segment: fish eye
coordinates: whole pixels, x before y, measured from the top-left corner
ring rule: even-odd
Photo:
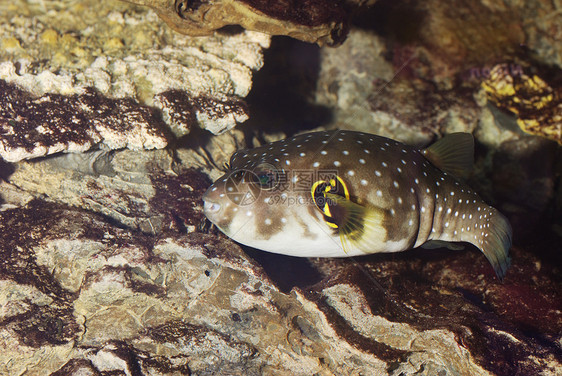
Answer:
[[[268,163],[261,163],[253,169],[254,181],[260,188],[265,189],[271,189],[276,188],[280,180],[280,175],[278,170],[272,165]]]

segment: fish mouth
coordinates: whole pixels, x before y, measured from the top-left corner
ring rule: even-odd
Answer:
[[[219,212],[221,208],[221,206],[220,204],[204,198],[204,206],[203,206],[205,214],[210,213],[208,214],[213,214]]]
[[[217,213],[221,212],[222,206],[219,202],[215,188],[214,190],[212,185],[205,193],[202,198],[203,202],[203,210],[205,215],[211,220],[216,217]]]

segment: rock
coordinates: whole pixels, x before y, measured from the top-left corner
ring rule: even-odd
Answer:
[[[288,373],[298,375],[321,373],[354,374],[449,374],[476,375],[526,373],[557,370],[555,342],[561,327],[544,327],[541,347],[535,338],[511,328],[522,320],[536,328],[534,317],[559,317],[556,287],[546,282],[554,270],[546,266],[523,278],[525,259],[517,257],[513,274],[502,284],[489,283],[494,274],[477,251],[442,258],[421,253],[416,255],[371,257],[356,260],[316,260],[318,269],[329,273],[317,285],[283,291],[256,262],[230,241],[208,234],[174,232],[155,237],[115,227],[100,216],[78,209],[34,199],[25,206],[0,212],[0,272],[2,295],[0,325],[3,351],[0,355],[3,374],[33,373],[38,375],[119,372],[134,374],[239,374]],[[525,291],[527,303],[539,300],[541,309],[513,307],[511,295]],[[546,291],[524,290],[523,281],[537,278]],[[276,267],[288,274],[294,265],[281,257]],[[491,357],[487,347],[501,344]],[[510,362],[514,352],[520,361]]]
[[[345,39],[348,29],[348,21],[351,11],[349,2],[339,0],[330,2],[314,0],[309,0],[298,2],[272,2],[256,0],[222,0],[209,2],[205,1],[187,1],[177,0],[173,2],[158,0],[137,0],[132,2],[153,8],[164,21],[175,30],[185,34],[194,36],[209,35],[215,31],[226,26],[239,25],[248,30],[252,30],[274,35],[285,35],[308,42],[333,45],[339,44]],[[366,3],[371,1],[353,1],[353,3]]]
[[[69,129],[98,149],[0,164],[0,374],[67,375],[127,374],[174,375],[288,375],[499,375],[559,373],[562,336],[560,265],[561,154],[558,143],[521,132],[515,116],[490,103],[482,86],[487,68],[508,60],[512,35],[495,34],[508,29],[513,6],[475,5],[476,9],[492,9],[485,20],[500,20],[478,33],[464,18],[443,18],[450,4],[413,5],[427,9],[422,40],[407,42],[384,33],[381,23],[353,30],[339,49],[323,49],[287,38],[277,39],[265,57],[266,67],[257,74],[268,37],[256,32],[219,32],[204,38],[187,38],[161,27],[153,11],[124,4],[103,4],[90,1],[0,4],[1,84],[12,95],[1,98],[2,142],[20,143],[22,153],[37,143],[55,151],[59,137],[70,151]],[[363,130],[422,145],[448,132],[469,131],[476,135],[476,169],[468,181],[484,198],[508,215],[515,231],[512,264],[503,283],[498,281],[483,255],[472,247],[464,250],[419,250],[349,259],[302,259],[274,255],[233,244],[203,219],[201,196],[212,181],[221,175],[234,150],[320,126]],[[556,47],[545,44],[558,31],[548,27],[559,16],[553,11],[552,16],[514,25],[516,39],[534,28],[545,33],[524,40],[542,61],[556,61]],[[556,63],[548,71],[538,62],[523,64],[521,55],[513,63],[538,76],[554,91],[559,90]],[[163,137],[167,149],[145,150],[135,132],[150,130]],[[393,20],[404,5],[381,1],[372,10],[384,19]],[[247,117],[247,107],[252,108],[253,125],[215,135],[192,125],[197,124],[218,133]],[[132,116],[139,127],[101,132],[99,126],[128,125]],[[81,120],[79,129],[59,127],[69,115]],[[18,141],[10,132],[22,129],[29,135]],[[461,16],[466,9],[462,4],[449,13]],[[252,79],[257,83],[245,106]],[[492,47],[506,38],[497,55]],[[543,12],[529,3],[517,6]],[[408,30],[401,20],[394,28]],[[38,108],[50,111],[38,118]],[[513,19],[529,19],[531,13]]]
[[[530,76],[524,72],[522,68],[514,71],[506,64],[496,65],[491,69],[488,77],[482,82],[482,86],[490,101],[501,109],[510,111],[518,116],[517,123],[524,132],[545,137],[553,140],[562,145],[562,87],[555,91],[544,81],[536,75]]]
[[[20,1],[18,5],[0,5],[0,19],[4,25],[0,34],[0,83],[3,100],[0,106],[1,141],[3,146],[2,157],[12,161],[65,151],[85,151],[100,143],[109,148],[163,148],[171,140],[163,134],[171,129],[178,138],[185,135],[196,125],[218,134],[246,120],[248,116],[243,99],[251,88],[253,72],[262,66],[262,49],[269,45],[269,36],[254,32],[244,32],[233,35],[217,34],[209,37],[191,38],[180,35],[164,27],[159,29],[157,16],[148,9],[122,4],[109,4],[90,1],[77,5]],[[60,125],[60,119],[69,117],[68,113],[75,113],[76,119],[65,127],[76,134],[72,140]],[[58,142],[52,136],[47,143],[36,141],[50,132],[60,133]],[[129,112],[118,125],[111,111]],[[25,145],[14,144],[14,137],[28,140]],[[76,128],[81,129],[78,137]]]
[[[64,96],[57,94],[48,94],[36,99],[17,87],[0,80],[0,157],[9,162],[15,162],[61,152],[83,152],[100,143],[108,149],[128,148],[133,150],[163,148],[167,145],[166,128],[153,109],[130,100],[109,100],[89,88],[83,95]]]

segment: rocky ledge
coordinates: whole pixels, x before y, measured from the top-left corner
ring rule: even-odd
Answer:
[[[560,67],[559,28],[553,27],[562,14],[553,2],[470,3],[478,12],[462,4],[381,1],[357,19],[341,48],[324,48],[284,39],[274,39],[255,31],[224,29],[203,37],[182,36],[168,29],[152,10],[123,3],[61,1],[1,3],[0,14],[0,210],[0,375],[25,375],[559,375],[562,368],[562,290],[560,248],[562,232],[562,155],[559,143]],[[476,137],[476,168],[468,182],[478,193],[508,216],[514,228],[513,262],[503,282],[498,281],[484,257],[475,248],[420,250],[350,259],[303,259],[279,256],[241,247],[211,228],[203,216],[201,196],[236,149],[308,130],[328,128],[357,129],[424,146],[446,132],[468,131]],[[226,1],[245,11],[251,6],[255,12],[247,22],[281,16],[258,1]],[[183,23],[210,2],[168,2]],[[273,20],[291,32],[310,22],[295,5],[301,24]],[[252,118],[239,129],[231,127],[247,118],[252,107]],[[319,19],[323,34],[331,24]],[[411,21],[404,31],[404,17]]]

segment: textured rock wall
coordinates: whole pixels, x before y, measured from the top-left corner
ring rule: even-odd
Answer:
[[[361,14],[342,47],[326,49],[278,38],[261,59],[270,37],[255,32],[219,33],[201,38],[188,37],[171,32],[152,11],[127,4],[69,1],[0,3],[0,138],[4,160],[28,158],[60,151],[78,152],[0,164],[0,375],[12,375],[440,375],[558,375],[562,366],[560,255],[562,193],[560,148],[555,141],[525,133],[517,125],[517,114],[505,110],[513,103],[502,99],[502,84],[484,74],[499,63],[515,64],[508,73],[539,77],[554,92],[560,89],[557,3],[394,2],[379,0],[371,13]],[[477,167],[469,182],[483,196],[509,216],[514,228],[513,264],[503,283],[498,282],[483,256],[474,249],[417,251],[352,259],[308,260],[272,255],[236,245],[209,227],[202,214],[201,196],[237,148],[320,126],[365,130],[420,145],[445,133],[471,131],[477,140]],[[219,133],[247,117],[246,95],[255,117],[242,127],[215,136],[199,127]],[[530,52],[512,52],[523,42]]]
[[[119,3],[56,1],[43,3],[21,1],[0,4],[0,92],[3,98],[0,113],[0,154],[5,160],[13,161],[61,152],[84,151],[98,144],[110,149],[124,148],[139,149],[164,148],[175,136],[181,137],[197,126],[218,134],[249,118],[243,98],[250,92],[253,72],[263,64],[261,50],[269,45],[269,36],[254,32],[242,32],[235,35],[217,34],[207,37],[191,38],[180,35],[165,27],[154,13],[147,9]],[[119,121],[111,111],[125,113]],[[122,139],[126,132],[129,139]]]

